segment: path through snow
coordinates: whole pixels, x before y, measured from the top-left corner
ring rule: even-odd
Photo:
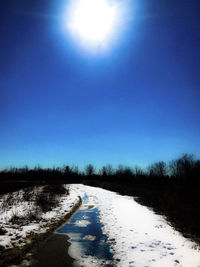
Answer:
[[[114,253],[114,258],[118,267],[173,267],[173,266],[180,267],[200,267],[200,252],[194,242],[189,241],[167,224],[163,217],[155,214],[146,207],[139,204],[135,201],[133,197],[123,196],[117,194],[103,189],[80,185],[71,185],[72,188],[79,191],[82,196],[86,193],[89,198],[87,205],[95,205],[98,209],[100,213],[100,221],[104,224],[103,231],[107,236],[109,244]],[[92,257],[83,257],[80,263],[84,266],[102,266],[100,262]]]

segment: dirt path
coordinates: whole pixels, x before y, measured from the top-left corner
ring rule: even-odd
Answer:
[[[33,255],[32,264],[29,266],[32,267],[71,267],[73,262],[73,260],[68,254],[68,248],[70,244],[68,241],[68,239],[67,235],[54,234],[44,242],[38,247],[36,252],[34,256]]]

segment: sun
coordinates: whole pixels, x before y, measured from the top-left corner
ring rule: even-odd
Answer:
[[[73,0],[70,6],[68,16],[67,26],[71,34],[82,41],[92,44],[96,45],[103,44],[107,42],[111,39],[114,29],[116,25],[117,15],[117,7],[108,0]]]

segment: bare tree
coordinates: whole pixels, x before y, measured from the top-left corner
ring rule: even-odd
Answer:
[[[148,171],[150,176],[154,176],[163,177],[167,175],[167,166],[165,162],[161,161],[156,163],[155,163],[149,166]]]
[[[172,176],[185,178],[187,177],[188,179],[191,174],[192,170],[193,169],[195,164],[194,157],[193,155],[183,154],[184,155],[180,158],[176,160],[172,160],[169,165],[170,173]]]
[[[64,167],[64,171],[65,175],[70,175],[71,173],[71,169],[68,165]]]
[[[133,172],[135,176],[139,176],[144,175],[144,172],[142,168],[138,166],[135,166],[133,170]]]
[[[88,164],[87,166],[86,164],[85,171],[85,172],[87,176],[91,176],[94,175],[95,171],[95,169],[93,165],[92,164]]]
[[[116,175],[121,176],[123,175],[124,170],[124,166],[120,164],[119,166],[118,164],[118,167],[116,171]]]
[[[112,176],[113,174],[113,170],[112,165],[108,164],[108,165],[102,167],[100,171],[101,175],[106,176]]]

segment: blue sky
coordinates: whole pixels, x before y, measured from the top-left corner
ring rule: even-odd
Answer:
[[[70,35],[62,30],[63,8],[69,3],[65,1],[30,0],[10,1],[3,0],[1,4],[0,19],[0,117],[1,121],[0,134],[0,168],[5,168],[11,166],[35,165],[48,166],[68,164],[82,167],[89,162],[97,166],[109,163],[115,165],[122,164],[132,166],[136,164],[143,166],[159,160],[170,160],[184,153],[192,153],[200,157],[200,27],[199,18],[200,6],[199,1],[143,0],[129,1],[128,18],[125,18],[116,38],[106,52],[94,52],[86,51],[71,39]]]

